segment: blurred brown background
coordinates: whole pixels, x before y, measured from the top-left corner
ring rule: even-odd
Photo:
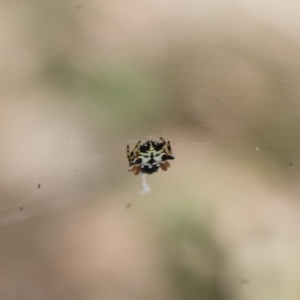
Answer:
[[[194,299],[217,300],[225,299],[248,300],[298,300],[300,296],[300,213],[299,201],[300,101],[300,20],[298,16],[300,5],[297,1],[195,1],[131,1],[69,0],[62,1],[28,0],[24,1],[1,1],[0,6],[0,94],[1,98],[0,123],[0,300],[42,300],[65,299],[88,300]],[[133,148],[137,141],[161,137],[171,141],[175,158],[166,174],[161,171],[147,178],[152,192],[141,196],[141,177],[127,172],[126,144]]]

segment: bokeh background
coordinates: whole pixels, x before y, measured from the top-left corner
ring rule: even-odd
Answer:
[[[202,0],[174,1],[102,0],[28,0],[24,1],[1,1],[0,6],[0,97],[1,101],[0,118],[0,299],[45,300],[62,299],[91,300],[144,299],[267,300],[298,300],[300,296],[300,207],[299,203],[300,103],[300,25],[298,1]],[[126,144],[133,148],[138,140],[156,139],[161,136],[171,141],[175,158],[167,172],[160,171],[146,178],[151,189],[146,195],[141,195],[141,176],[135,176],[127,171]]]

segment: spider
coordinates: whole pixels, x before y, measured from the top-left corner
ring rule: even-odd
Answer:
[[[141,141],[139,141],[130,153],[129,145],[127,145],[127,157],[129,162],[129,166],[128,170],[132,172],[137,175],[141,172],[147,174],[152,174],[158,171],[160,166],[163,171],[167,171],[170,166],[169,160],[175,159],[172,153],[170,141],[166,142],[161,136],[160,138],[162,142],[152,141],[154,140],[149,140],[141,144]]]

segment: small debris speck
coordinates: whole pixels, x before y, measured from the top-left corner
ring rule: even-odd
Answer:
[[[39,189],[41,186],[41,184],[39,183],[37,188]]]
[[[24,210],[24,208],[25,207],[21,206],[19,208],[20,211]]]
[[[126,209],[130,209],[132,205],[133,204],[129,203],[126,205]]]
[[[293,163],[289,163],[289,167],[294,168],[294,164]]]

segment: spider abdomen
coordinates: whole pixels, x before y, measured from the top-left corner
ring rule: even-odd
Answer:
[[[135,176],[141,172],[147,174],[152,174],[158,170],[160,166],[165,172],[171,165],[166,161],[174,159],[171,148],[170,141],[166,142],[163,138],[159,138],[163,141],[162,142],[158,142],[150,140],[140,145],[141,141],[139,141],[131,153],[129,149],[129,144],[127,147],[127,155],[129,162],[129,171],[135,172]]]

